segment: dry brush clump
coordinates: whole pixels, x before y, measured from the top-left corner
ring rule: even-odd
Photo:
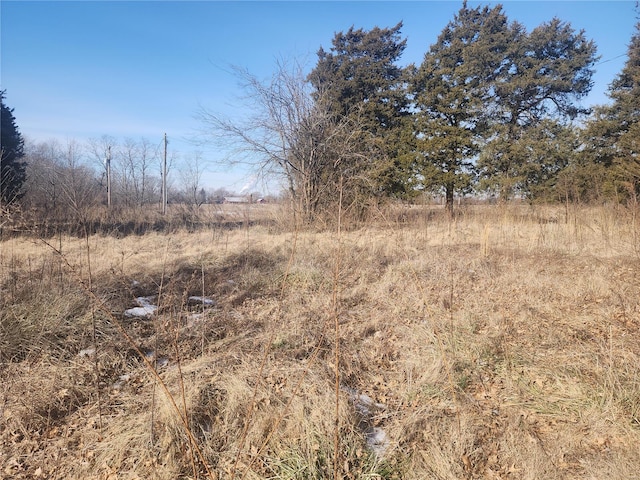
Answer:
[[[413,208],[381,211],[369,225],[329,231],[281,231],[267,227],[126,236],[57,237],[50,245],[16,237],[3,241],[1,258],[2,326],[0,333],[2,428],[0,432],[1,476],[9,478],[235,478],[239,479],[382,478],[414,479],[503,478],[638,478],[640,433],[640,263],[633,227],[626,212],[500,206],[465,208],[453,219]],[[154,307],[153,314],[143,318],[123,314],[143,298]]]

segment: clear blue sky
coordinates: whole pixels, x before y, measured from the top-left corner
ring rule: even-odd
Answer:
[[[1,85],[23,136],[36,141],[52,139],[85,141],[107,135],[120,139],[144,137],[159,144],[165,131],[170,140],[170,149],[180,160],[193,155],[194,148],[186,141],[202,126],[194,116],[201,105],[213,111],[230,111],[241,91],[227,66],[240,65],[262,79],[272,74],[276,59],[294,57],[313,68],[319,46],[329,50],[334,33],[355,28],[390,27],[403,20],[402,34],[409,41],[401,63],[420,63],[426,51],[461,6],[463,1],[355,2],[329,1],[248,2],[190,1],[108,1],[42,2],[1,0]],[[628,44],[635,29],[637,14],[635,1],[501,1],[510,20],[521,22],[530,30],[556,16],[595,41],[602,59],[594,76],[595,86],[585,105],[605,103],[607,86],[624,65]],[[211,164],[203,182],[205,187],[240,189],[247,177],[247,171],[223,171],[213,165],[224,152],[206,151],[203,159]],[[468,1],[470,7],[497,3]]]

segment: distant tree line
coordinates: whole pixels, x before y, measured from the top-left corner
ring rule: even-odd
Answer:
[[[401,37],[402,22],[390,28],[356,29],[336,33],[329,49],[319,48],[316,64],[309,73],[297,63],[278,62],[272,78],[266,82],[239,68],[236,72],[243,82],[251,114],[241,121],[232,120],[205,109],[200,112],[207,135],[204,140],[222,144],[229,153],[228,163],[247,162],[264,174],[280,175],[299,216],[308,220],[323,212],[334,212],[338,202],[355,213],[364,212],[369,204],[391,198],[408,201],[424,195],[443,197],[447,209],[453,213],[455,196],[470,195],[503,201],[516,198],[534,202],[614,202],[637,205],[640,192],[639,128],[640,108],[640,23],[628,46],[628,60],[607,91],[611,102],[590,110],[580,105],[593,86],[592,75],[599,59],[595,43],[556,17],[529,31],[520,23],[508,19],[500,5],[469,8],[466,1],[424,55],[421,65],[399,66],[407,41]],[[133,209],[160,202],[160,157],[157,146],[145,139],[117,141],[107,136],[80,146],[77,142],[25,144],[2,94],[2,155],[0,187],[2,206],[16,203],[62,215],[77,214],[106,201],[106,157],[112,158],[111,185],[114,204]],[[171,188],[174,200],[197,205],[221,196],[210,195],[201,187],[202,166],[199,156],[187,161]]]
[[[116,217],[124,212],[146,216],[149,212],[161,212],[161,160],[160,143],[154,144],[145,138],[120,140],[108,136],[83,142],[72,140],[62,143],[55,140],[36,142],[24,140],[15,123],[12,110],[6,107],[2,93],[2,149],[2,216],[13,215],[18,208],[39,224],[60,225],[64,223],[79,224],[95,222],[107,204],[107,158],[110,162],[112,212]],[[175,158],[169,158],[169,171],[168,198],[170,203],[196,208],[204,204],[223,203],[225,199],[236,194],[225,189],[210,189],[203,185],[204,166],[198,154],[182,159],[178,168]],[[254,192],[255,199],[262,196]]]
[[[596,202],[637,202],[640,191],[640,167],[638,156],[640,101],[640,35],[638,25],[629,45],[627,64],[607,90],[612,104],[590,110],[580,105],[593,86],[592,75],[599,59],[595,43],[556,17],[528,32],[522,24],[508,19],[501,6],[468,8],[466,1],[425,54],[421,64],[401,67],[399,63],[407,42],[401,35],[402,22],[390,28],[354,29],[335,34],[330,50],[319,48],[316,65],[306,76],[299,65],[279,62],[272,78],[264,83],[244,70],[236,71],[243,81],[253,115],[239,123],[207,110],[200,112],[211,139],[231,149],[230,162],[246,160],[262,170],[282,174],[301,215],[311,218],[322,210],[333,211],[338,200],[355,209],[381,198],[411,199],[423,194],[441,196],[452,212],[456,195],[475,194],[504,201],[515,198],[531,201]]]

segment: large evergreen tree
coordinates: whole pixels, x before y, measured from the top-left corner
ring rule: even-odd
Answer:
[[[1,149],[0,164],[0,206],[4,206],[12,203],[19,199],[23,194],[22,189],[25,178],[25,164],[22,160],[24,153],[24,142],[16,124],[13,114],[13,110],[5,105],[5,91],[0,91],[0,104],[1,108],[0,117],[0,145]]]
[[[585,150],[583,155],[589,168],[603,167],[608,173],[605,178],[604,192],[610,194],[629,195],[636,203],[640,196],[640,23],[638,23],[628,48],[628,58],[623,69],[609,86],[608,94],[612,101],[611,104],[597,107],[585,130]]]
[[[592,86],[593,65],[597,59],[595,43],[586,39],[583,31],[576,33],[570,25],[555,18],[549,22],[542,24],[528,34],[521,25],[514,23],[511,28],[516,34],[507,51],[500,74],[493,83],[493,97],[486,110],[491,113],[489,120],[491,128],[488,145],[483,149],[478,162],[484,185],[506,199],[516,192],[526,195],[533,193],[527,188],[533,181],[529,173],[539,171],[531,162],[548,171],[559,171],[562,166],[555,155],[549,156],[545,165],[539,165],[541,155],[531,155],[531,149],[544,146],[546,142],[563,142],[568,132],[562,132],[562,125],[589,111],[579,107],[579,100],[588,94]]]
[[[338,116],[349,118],[352,123],[359,126],[360,137],[360,155],[352,157],[350,164],[343,165],[345,175],[350,182],[358,182],[374,193],[394,193],[403,190],[403,178],[398,172],[402,170],[402,157],[406,145],[401,139],[404,124],[408,116],[403,70],[397,63],[406,46],[406,40],[401,39],[402,22],[391,28],[376,27],[369,31],[351,28],[346,33],[340,32],[335,35],[329,53],[321,48],[318,52],[318,62],[308,77],[315,91],[315,98],[326,100],[328,110]]]
[[[503,56],[513,37],[500,5],[491,9],[487,7],[468,8],[466,2],[454,18],[445,28],[425,56],[423,62],[413,77],[410,89],[414,97],[416,112],[414,116],[417,146],[415,164],[415,182],[418,188],[442,190],[445,196],[447,210],[453,212],[454,191],[470,188],[473,178],[473,159],[479,153],[480,141],[486,129],[486,107],[488,99],[494,94],[494,81],[501,75],[504,68]]]

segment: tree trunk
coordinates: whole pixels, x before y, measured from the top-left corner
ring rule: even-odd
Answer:
[[[448,212],[450,216],[453,216],[454,212],[454,187],[452,184],[448,184],[445,188],[445,196],[446,200],[445,204],[445,208]]]

